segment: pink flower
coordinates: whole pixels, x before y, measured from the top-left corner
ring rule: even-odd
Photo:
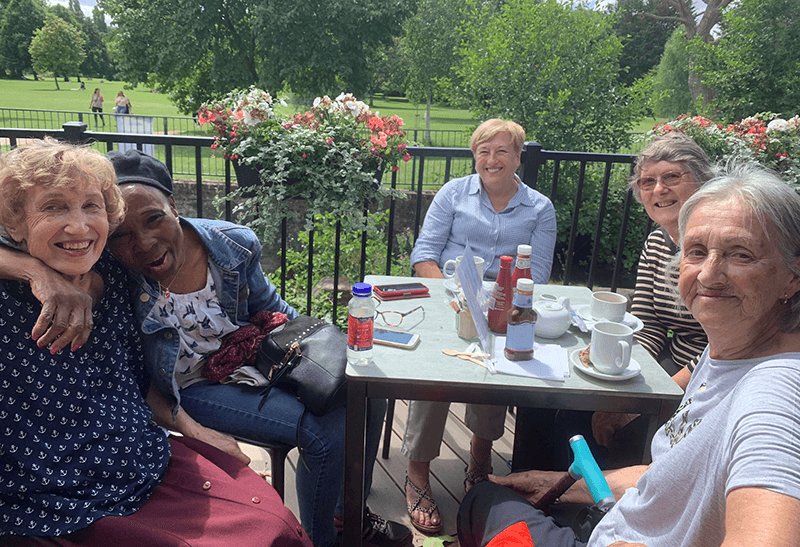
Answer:
[[[330,137],[329,136],[326,140],[326,142],[328,145],[332,145],[334,142],[332,138]]]
[[[386,128],[382,119],[378,117],[373,117],[369,119],[369,120],[367,125],[372,132],[382,131]]]
[[[393,172],[394,171],[399,171],[400,167],[396,165],[391,168]]]
[[[411,158],[411,157],[410,153],[406,153],[403,159],[404,162],[408,162]]]
[[[305,158],[307,157],[305,153],[303,153],[302,156],[303,159],[307,159]]]
[[[219,145],[215,142],[216,143],[212,143],[211,146],[212,149],[217,149]]]

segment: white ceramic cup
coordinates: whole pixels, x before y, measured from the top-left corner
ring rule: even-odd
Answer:
[[[613,322],[621,322],[624,318],[628,302],[627,297],[621,294],[606,291],[593,292],[590,307],[590,313],[593,319],[600,321],[605,320]]]
[[[463,255],[459,255],[455,260],[450,260],[446,261],[442,269],[443,274],[445,278],[453,278],[457,286],[461,286],[460,280],[458,279],[457,270],[459,265],[463,259]],[[479,278],[483,280],[485,260],[478,256],[474,256],[475,266],[477,270]],[[448,271],[452,267],[452,272]]]
[[[590,357],[591,362],[595,369],[605,374],[616,375],[622,374],[629,367],[633,340],[633,330],[623,324],[605,321],[600,321],[593,326],[591,338]]]

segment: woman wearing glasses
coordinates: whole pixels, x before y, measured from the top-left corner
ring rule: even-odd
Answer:
[[[667,279],[666,266],[678,252],[678,215],[683,203],[714,175],[714,170],[702,148],[689,137],[681,133],[670,133],[656,137],[638,156],[629,183],[635,199],[642,203],[648,216],[660,226],[647,237],[639,262],[632,311],[645,325],[634,336],[676,381],[685,390],[695,363],[707,344],[705,332],[687,309],[674,303],[674,293],[669,287],[675,283]],[[616,432],[638,416],[597,412],[592,418],[592,431],[594,438],[601,447],[609,447]],[[593,451],[603,459],[603,449],[592,446]]]

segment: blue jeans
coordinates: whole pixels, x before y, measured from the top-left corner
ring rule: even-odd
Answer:
[[[344,466],[345,408],[338,408],[322,416],[315,416],[294,396],[279,389],[272,389],[263,407],[259,410],[263,388],[236,384],[220,384],[203,381],[181,390],[181,405],[187,413],[204,426],[232,435],[238,435],[256,441],[279,442],[297,447],[302,455],[297,471],[296,486],[301,524],[316,547],[330,547],[335,541],[334,513],[342,514]],[[365,461],[365,498],[371,486],[373,466],[377,454],[386,406],[385,399],[371,399],[368,412]]]

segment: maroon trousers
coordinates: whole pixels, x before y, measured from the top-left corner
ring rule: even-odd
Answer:
[[[123,517],[105,517],[77,532],[62,537],[40,538],[0,537],[0,544],[12,547],[109,547],[218,547],[223,544],[238,547],[314,547],[299,522],[268,483],[240,461],[211,446],[193,439],[172,436],[170,440],[172,456],[163,480],[151,497],[136,513]]]

